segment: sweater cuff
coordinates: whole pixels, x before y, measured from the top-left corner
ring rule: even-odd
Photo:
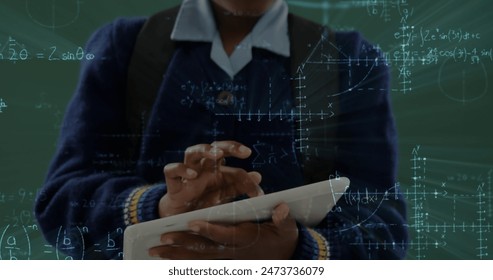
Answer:
[[[159,214],[158,209],[159,205],[159,201],[165,193],[165,188],[164,184],[158,184],[158,185],[139,187],[132,190],[128,195],[125,201],[123,209],[123,218],[126,226],[128,226],[139,223],[147,221],[154,220],[159,218]]]
[[[329,243],[323,235],[313,229],[304,226],[298,223],[299,239],[297,247],[293,256],[293,259],[308,260],[328,260],[330,256]]]

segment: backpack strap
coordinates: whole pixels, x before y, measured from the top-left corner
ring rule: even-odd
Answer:
[[[128,69],[126,100],[126,114],[129,131],[131,135],[131,144],[129,148],[129,154],[131,159],[137,159],[138,157],[141,140],[152,108],[161,83],[162,82],[175,48],[175,42],[170,39],[174,24],[179,11],[179,6],[162,11],[150,17],[144,24],[138,35]]]
[[[291,62],[292,90],[298,111],[297,144],[302,159],[304,175],[307,182],[312,182],[327,179],[333,171],[336,129],[338,111],[337,106],[337,97],[339,76],[336,62],[330,65],[330,69],[320,61],[337,60],[337,51],[335,47],[335,35],[328,28],[289,13],[288,20],[291,50]],[[129,66],[126,99],[128,128],[132,136],[132,142],[129,153],[132,159],[137,159],[142,135],[158,91],[175,48],[175,44],[170,38],[180,6],[160,12],[150,17],[143,26],[138,36]]]

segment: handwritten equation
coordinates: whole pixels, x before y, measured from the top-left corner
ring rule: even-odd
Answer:
[[[85,226],[60,227],[56,229],[56,239],[54,244],[49,244],[43,239],[32,208],[35,201],[43,201],[47,199],[44,193],[39,190],[33,191],[38,187],[21,187],[16,190],[0,192],[0,231],[0,260],[56,259],[84,259],[89,254],[97,254],[122,256],[122,248],[117,245],[116,238],[120,238],[123,234],[123,229],[118,228],[108,233],[105,238],[96,242],[90,242],[84,235],[90,233],[90,229]],[[97,207],[95,201],[70,201],[71,207]],[[68,257],[61,252],[68,252],[72,257]]]
[[[409,0],[367,0],[366,3],[367,11],[368,15],[372,16],[376,16],[382,19],[386,22],[390,22],[392,19],[392,11],[396,11],[400,15],[411,15],[414,13],[414,9],[409,7]]]
[[[425,29],[421,26],[419,32],[416,32],[414,26],[404,25],[399,28],[401,30],[394,33],[395,40],[402,40],[401,49],[386,53],[387,60],[392,61],[405,62],[412,67],[418,62],[424,65],[429,64],[438,64],[440,58],[453,58],[455,62],[468,62],[472,64],[477,64],[486,59],[493,63],[493,48],[477,47],[465,47],[459,46],[447,47],[441,47],[427,46],[434,42],[438,42],[447,44],[454,43],[477,42],[481,40],[481,33],[473,33],[464,31],[461,29],[451,29],[442,31],[438,28],[434,29]],[[421,50],[410,50],[409,48],[418,45]]]
[[[0,61],[20,62],[33,61],[62,61],[66,62],[77,61],[88,61],[96,59],[95,55],[91,53],[87,53],[83,48],[79,46],[69,50],[61,50],[58,46],[54,45],[40,50],[35,50],[31,49],[24,44],[19,43],[15,38],[9,36],[7,40],[2,44],[0,42]]]
[[[18,260],[41,259],[68,260],[84,260],[88,254],[94,255],[103,254],[110,254],[121,258],[123,255],[123,249],[117,243],[115,239],[120,238],[123,234],[123,229],[119,228],[112,232],[108,232],[105,238],[93,244],[88,243],[83,234],[88,234],[90,230],[87,226],[62,227],[58,227],[56,239],[54,245],[37,242],[36,237],[40,235],[39,228],[36,224],[26,225],[15,225],[7,224],[0,232],[0,260]],[[71,256],[68,256],[60,252],[65,252]]]
[[[405,62],[407,66],[425,65],[438,64],[444,60],[453,59],[454,62],[461,62],[473,64],[480,64],[485,59],[493,62],[493,48],[488,49],[484,49],[460,47],[456,47],[449,49],[440,49],[436,47],[434,48],[429,48],[426,50],[402,51],[398,50],[391,53],[385,53],[386,60],[391,62]],[[403,67],[400,71],[400,75],[404,75]]]
[[[483,71],[486,80],[488,75],[484,64],[493,62],[493,47],[482,45],[483,33],[461,28],[444,28],[436,27],[432,28],[418,27],[411,23],[414,9],[405,9],[401,16],[400,26],[393,36],[396,41],[396,46],[393,50],[383,53],[389,64],[397,65],[398,71],[399,89],[393,89],[393,91],[398,91],[405,94],[413,91],[412,82],[414,66],[428,66],[441,64],[442,68],[445,64],[454,63],[462,63],[472,65],[479,65],[481,69],[476,69],[468,72],[481,72],[477,75],[483,77]],[[439,71],[440,81],[445,72],[441,70]],[[466,74],[463,69],[464,73],[462,83],[466,83]],[[479,99],[477,95],[472,98],[467,98],[469,101]],[[450,99],[464,102],[466,98],[459,99],[455,98]],[[445,89],[441,88],[442,92],[447,95],[449,91]],[[477,93],[480,97],[484,95],[483,93]],[[464,88],[464,85],[458,88]]]
[[[493,230],[493,168],[481,170],[457,166],[455,172],[449,167],[447,173],[434,172],[435,169],[444,170],[443,166],[447,161],[425,156],[428,152],[420,146],[415,146],[408,161],[411,173],[409,185],[400,183],[385,191],[378,191],[367,188],[361,190],[345,192],[342,199],[349,205],[357,207],[366,207],[370,205],[378,205],[384,201],[400,199],[394,189],[400,188],[409,206],[409,218],[407,226],[411,234],[411,240],[407,242],[382,242],[363,243],[370,250],[379,250],[383,248],[408,248],[411,257],[418,259],[434,258],[432,254],[459,248],[462,252],[459,258],[468,258],[487,259],[492,257],[491,251],[493,247],[489,238]],[[13,193],[0,192],[0,207],[7,204],[17,206],[3,213],[3,220],[0,224],[0,259],[84,259],[90,254],[113,254],[120,257],[123,249],[118,246],[116,240],[124,231],[120,228],[108,233],[101,241],[91,243],[83,236],[90,233],[91,229],[85,226],[61,227],[57,229],[56,243],[51,245],[39,240],[40,232],[30,208],[35,198],[44,199],[42,193],[38,194],[28,188],[20,188]],[[260,143],[252,148],[258,155],[254,162],[260,166],[266,164],[274,164],[280,160],[286,160],[290,151],[286,151],[279,157],[271,157],[274,148]],[[94,200],[70,201],[70,207],[85,208],[94,208],[99,207]],[[474,240],[475,244],[454,244],[461,238]],[[383,224],[373,224],[362,222],[366,228],[374,228],[388,226]],[[61,251],[70,252],[71,257],[64,256]],[[113,161],[118,156],[106,155]],[[349,245],[362,245],[356,241]],[[337,208],[332,211],[342,211]],[[445,210],[447,215],[443,216]]]
[[[322,11],[323,16],[322,21],[323,24],[329,24],[329,13],[335,10],[339,11],[344,10],[354,10],[358,9],[366,11],[367,15],[371,17],[378,17],[382,19],[386,22],[390,22],[392,18],[393,13],[397,13],[401,14],[405,12],[409,0],[333,0],[311,1],[287,0],[287,2],[290,6],[302,8]]]
[[[13,192],[0,192],[0,204],[12,202],[13,203],[18,203],[22,204],[25,203],[29,203],[27,204],[34,202],[35,198],[36,198],[37,192],[29,190],[31,189],[29,188],[19,188],[17,192],[11,193]]]
[[[420,9],[415,8],[412,0],[384,0],[342,1],[287,1],[290,6],[317,11],[322,11],[322,23],[329,24],[328,20],[329,12],[335,10],[366,10],[366,14],[371,17],[377,17],[390,24],[386,29],[389,33],[388,39],[395,40],[385,47],[386,51],[382,51],[383,57],[382,61],[389,66],[394,66],[396,78],[392,86],[392,91],[406,94],[414,92],[417,87],[415,80],[417,71],[425,71],[422,67],[433,67],[438,65],[441,69],[432,71],[439,73],[440,91],[450,99],[461,103],[476,101],[485,95],[486,89],[482,86],[487,83],[489,68],[484,65],[493,63],[493,46],[488,44],[488,36],[483,32],[478,31],[473,28],[460,26],[450,27],[439,26],[435,24],[431,27],[426,25],[426,21],[420,20]],[[450,77],[459,66],[455,67],[453,71],[448,71],[451,63],[467,65],[463,70],[464,74],[451,87],[441,85],[442,81],[450,82]],[[466,91],[469,79],[475,76],[479,81],[479,92]],[[347,59],[329,59],[328,64],[341,64],[348,63]],[[459,89],[460,93],[455,94],[454,91]],[[395,28],[394,32],[390,31]],[[380,50],[380,46],[376,46]]]

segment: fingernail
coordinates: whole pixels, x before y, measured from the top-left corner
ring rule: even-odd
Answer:
[[[250,153],[251,151],[252,150],[247,147],[242,145],[242,147],[241,145],[238,149],[239,152],[244,153]]]
[[[261,196],[265,194],[262,188],[258,187],[257,192],[259,197],[260,196]]]
[[[275,210],[278,212],[279,217],[283,220],[284,220],[288,217],[289,213],[289,209],[283,206],[279,207]]]
[[[283,220],[287,219],[289,213],[286,211],[282,211],[281,214],[281,219]]]
[[[197,233],[200,231],[200,226],[196,225],[191,225],[190,228],[191,231]]]
[[[188,168],[186,171],[187,175],[191,176],[189,177],[193,177],[197,176],[197,172],[195,170]]]

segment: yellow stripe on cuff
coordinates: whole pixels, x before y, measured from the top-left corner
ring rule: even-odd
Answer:
[[[137,190],[131,199],[131,202],[129,206],[129,216],[131,224],[135,224],[139,223],[138,218],[137,209],[138,211],[138,204],[139,200],[141,197],[149,188],[147,185],[146,187],[142,187]]]
[[[319,249],[318,260],[325,260],[329,259],[330,254],[329,249],[328,243],[324,237],[313,229],[308,229],[308,230],[310,234],[315,240],[317,243]]]

